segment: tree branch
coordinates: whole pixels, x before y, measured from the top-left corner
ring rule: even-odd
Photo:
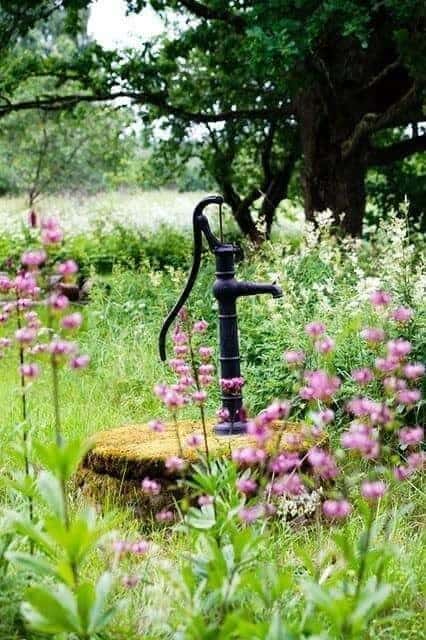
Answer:
[[[204,123],[251,119],[267,119],[273,116],[287,117],[292,114],[291,105],[258,109],[239,109],[223,111],[215,113],[191,112],[182,107],[175,106],[168,103],[166,93],[149,93],[129,91],[120,91],[115,93],[93,94],[73,94],[66,96],[50,96],[42,98],[36,98],[14,103],[6,99],[4,104],[0,104],[0,118],[11,112],[32,109],[57,110],[74,107],[81,102],[103,102],[110,101],[120,98],[129,98],[135,104],[146,104],[159,108],[165,115],[173,115],[189,122]]]
[[[423,135],[404,140],[382,148],[378,148],[372,147],[367,156],[367,162],[369,166],[379,165],[378,166],[390,164],[418,152],[426,151],[426,134]]]
[[[346,158],[354,152],[362,140],[366,138],[372,133],[380,129],[391,125],[394,120],[410,106],[416,101],[416,87],[414,83],[407,92],[396,102],[389,106],[387,110],[382,113],[366,113],[355,127],[351,136],[341,144],[342,157]]]
[[[179,4],[183,6],[196,16],[203,19],[210,20],[218,20],[223,21],[233,26],[240,33],[245,30],[246,23],[243,17],[232,12],[224,8],[222,9],[218,9],[207,6],[197,0],[179,0]]]

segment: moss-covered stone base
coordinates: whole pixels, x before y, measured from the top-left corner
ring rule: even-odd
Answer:
[[[154,512],[169,506],[183,494],[174,476],[166,471],[165,462],[170,456],[178,455],[178,448],[174,425],[169,424],[163,433],[154,433],[144,424],[119,427],[97,433],[93,439],[93,445],[85,458],[76,478],[76,482],[86,495],[100,503],[106,500],[119,501],[136,508],[140,513]],[[213,431],[214,421],[208,424],[208,444],[211,457],[230,456],[233,450],[242,447],[256,444],[251,436],[216,436]],[[199,421],[180,421],[178,426],[183,448],[183,457],[189,462],[196,461],[198,452],[187,446],[185,440],[191,433],[202,433]],[[150,497],[143,494],[140,487],[141,479],[148,477],[161,481],[163,489],[159,496]],[[300,424],[287,424],[282,434],[284,442],[286,434],[300,433]],[[306,444],[296,448],[306,449]],[[270,445],[274,446],[274,438]],[[287,446],[289,450],[295,447]]]

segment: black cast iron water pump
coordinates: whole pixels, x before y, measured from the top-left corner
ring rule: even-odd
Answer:
[[[237,249],[234,245],[221,242],[212,232],[204,210],[209,205],[213,204],[222,205],[224,200],[221,196],[215,195],[203,199],[196,207],[193,214],[193,229],[194,239],[193,264],[185,287],[176,304],[167,317],[162,327],[159,338],[159,345],[160,357],[163,362],[166,358],[165,343],[167,332],[172,323],[185,303],[195,282],[200,267],[202,251],[202,234],[204,234],[210,249],[215,256],[216,262],[216,279],[213,285],[213,293],[218,302],[219,319],[220,362],[222,379],[240,378],[240,361],[236,301],[238,297],[262,294],[270,294],[276,298],[283,296],[281,288],[275,284],[245,282],[236,280],[234,260]],[[247,424],[245,418],[240,413],[242,406],[242,392],[233,393],[222,390],[222,407],[228,411],[229,419],[216,425],[215,432],[220,435],[241,434],[246,432]]]

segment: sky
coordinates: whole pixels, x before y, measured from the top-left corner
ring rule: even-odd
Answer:
[[[88,28],[89,34],[93,36],[101,45],[107,48],[111,48],[135,45],[141,38],[146,39],[150,38],[159,34],[164,30],[164,24],[157,14],[149,7],[145,8],[140,14],[133,14],[126,17],[126,2],[123,0],[97,0],[91,6]]]

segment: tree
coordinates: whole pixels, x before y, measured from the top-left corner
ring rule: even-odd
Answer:
[[[426,70],[425,5],[419,0],[287,0],[230,0],[151,0],[150,4],[169,22],[179,16],[165,36],[126,53],[103,51],[92,44],[65,60],[40,59],[35,73],[48,73],[60,83],[49,94],[21,100],[10,97],[0,105],[0,115],[33,106],[58,109],[77,102],[109,99],[125,95],[138,105],[148,123],[164,117],[171,131],[198,123],[210,126],[217,140],[217,149],[211,134],[208,148],[213,169],[222,153],[230,173],[236,160],[229,162],[229,132],[232,128],[243,145],[236,156],[260,137],[248,132],[267,132],[276,129],[282,131],[285,141],[291,139],[289,132],[297,129],[303,161],[302,182],[307,217],[312,218],[315,211],[330,208],[345,230],[353,235],[361,232],[366,199],[365,182],[367,169],[398,161],[426,148],[426,135],[406,137],[407,124],[422,122]],[[385,146],[377,144],[379,133],[393,130],[404,132],[397,141]],[[149,1],[128,0],[129,11],[140,11]],[[77,81],[81,91],[70,90],[67,83]],[[291,146],[285,150],[285,157],[291,157]],[[257,152],[257,163],[261,163],[262,152]]]

